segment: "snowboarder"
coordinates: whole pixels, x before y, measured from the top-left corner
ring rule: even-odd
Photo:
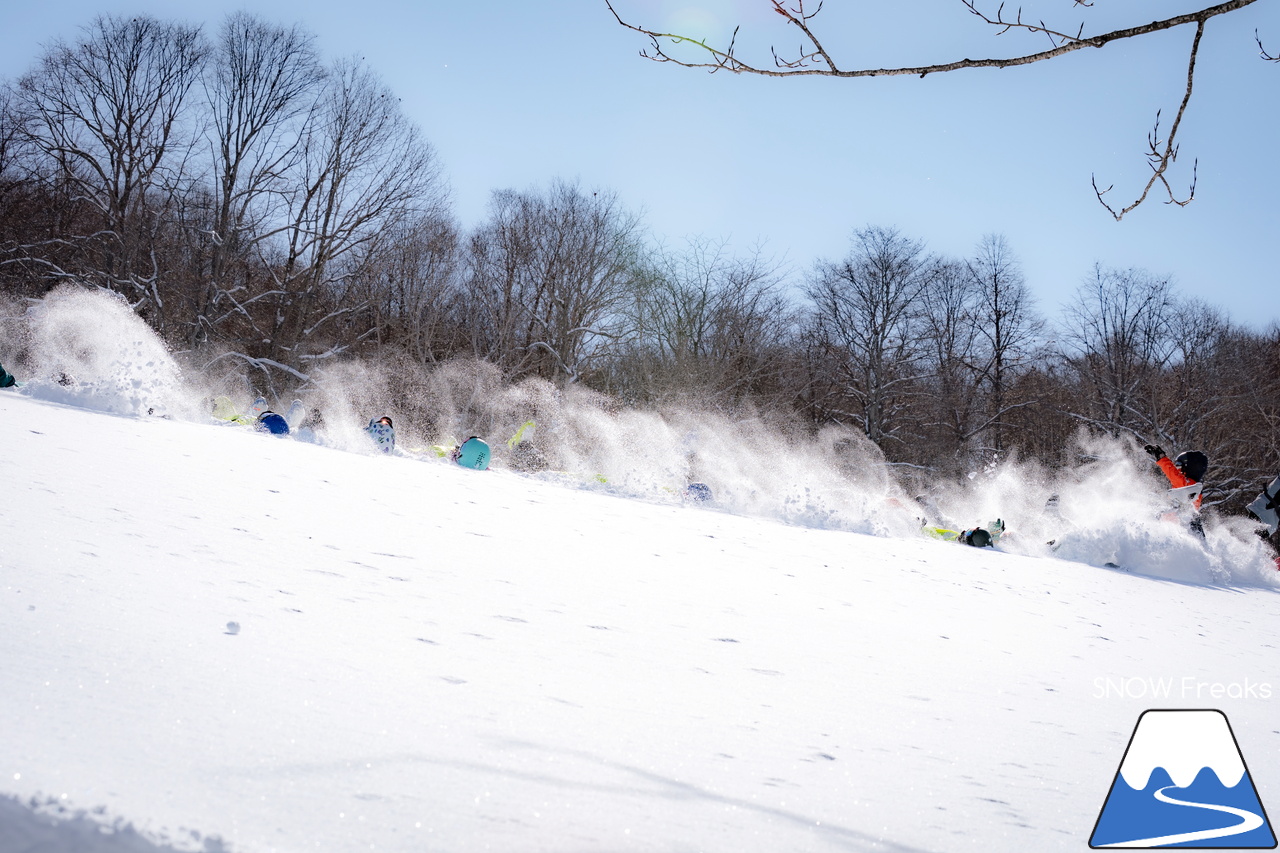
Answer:
[[[1170,483],[1172,489],[1179,489],[1200,484],[1207,470],[1208,464],[1207,456],[1199,451],[1184,451],[1171,461],[1159,445],[1147,444],[1143,448],[1156,462]],[[1198,490],[1192,502],[1196,510],[1200,510],[1202,495]]]
[[[1280,527],[1280,476],[1264,487],[1261,494],[1248,505],[1247,510],[1255,518],[1265,526],[1258,531],[1260,537],[1264,539],[1274,535]]]
[[[1261,494],[1247,506],[1247,511],[1262,524],[1255,532],[1265,543],[1280,530],[1280,477],[1276,477],[1270,484],[1264,486]],[[1280,554],[1273,558],[1277,571],[1280,571]]]
[[[257,418],[255,429],[273,434],[278,436],[288,435],[290,431],[289,424],[283,416],[269,410],[265,410]]]
[[[1,363],[0,365],[0,388],[9,388],[15,386],[17,382],[16,378],[5,369]]]
[[[1182,502],[1189,498],[1191,509],[1191,517],[1188,523],[1191,530],[1203,539],[1205,535],[1200,510],[1202,499],[1202,481],[1207,471],[1208,459],[1204,453],[1195,450],[1182,452],[1174,460],[1170,460],[1161,447],[1153,444],[1146,444],[1143,448],[1156,462],[1171,485],[1171,490]],[[1177,518],[1177,513],[1171,513],[1173,518]]]
[[[996,519],[988,524],[986,528],[976,527],[958,531],[942,527],[925,525],[922,529],[925,534],[931,537],[948,541],[957,542],[976,547],[987,547],[996,545],[1004,533],[1004,523],[1002,519]]]
[[[706,483],[698,482],[691,482],[684,489],[682,493],[682,499],[687,502],[702,503],[706,503],[712,500],[712,492],[710,488]]]
[[[486,470],[489,464],[490,450],[486,442],[476,436],[472,436],[454,448],[450,455],[451,460],[463,467],[479,470]]]
[[[365,431],[375,443],[380,451],[387,454],[396,454],[396,444],[395,433],[392,419],[388,416],[383,416],[375,420],[371,420]]]

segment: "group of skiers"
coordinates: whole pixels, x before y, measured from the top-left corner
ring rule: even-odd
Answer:
[[[1170,483],[1171,490],[1188,511],[1190,529],[1202,538],[1205,534],[1200,513],[1203,497],[1202,487],[1209,463],[1207,456],[1199,450],[1184,451],[1171,459],[1158,444],[1146,444],[1143,449],[1154,461]],[[941,525],[935,508],[925,495],[917,498],[928,516],[921,520],[922,530],[932,537],[979,547],[995,546],[1006,529],[1003,520],[998,518],[984,527],[977,526],[960,530]],[[1264,539],[1274,536],[1280,526],[1280,477],[1276,477],[1248,507],[1248,513],[1260,523],[1258,534]],[[476,435],[450,449],[435,448],[438,453],[465,467],[483,470],[488,467],[490,456],[489,446]],[[392,419],[387,415],[370,421],[365,431],[382,452],[390,454],[398,453]],[[291,426],[288,418],[264,408],[251,421],[258,430],[278,435],[289,434]],[[704,483],[693,483],[686,487],[686,498],[699,502],[710,500],[710,490]],[[15,387],[18,380],[0,364],[0,389]],[[244,423],[240,416],[219,415],[215,405],[215,416]],[[1179,517],[1176,510],[1165,516],[1171,521]],[[512,439],[517,443],[528,424]]]
[[[442,456],[446,455],[455,463],[463,467],[479,470],[487,470],[489,464],[490,452],[488,444],[477,436],[471,436],[466,440],[457,444],[451,450],[440,447],[434,448],[438,455]],[[385,415],[371,421],[364,430],[380,451],[387,454],[403,455],[404,451],[397,448],[393,420]]]

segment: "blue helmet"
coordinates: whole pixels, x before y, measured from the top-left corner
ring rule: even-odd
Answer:
[[[290,432],[288,424],[284,417],[276,413],[269,411],[265,411],[258,417],[256,427],[258,430],[269,432],[275,435],[286,435]]]
[[[484,470],[488,468],[490,456],[490,450],[488,445],[478,437],[472,436],[455,449],[452,454],[453,460],[461,466],[478,470]]]
[[[685,500],[697,502],[709,502],[712,498],[712,494],[711,490],[707,484],[699,482],[695,482],[687,485],[682,493]]]

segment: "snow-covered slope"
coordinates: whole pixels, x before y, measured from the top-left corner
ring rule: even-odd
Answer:
[[[1264,803],[1280,803],[1277,659],[1280,631],[1274,587],[1181,583],[1076,563],[907,538],[876,537],[566,487],[499,470],[473,473],[445,463],[344,452],[225,426],[108,414],[0,391],[0,850],[89,849],[224,849],[235,852],[383,850],[1036,851],[1083,850],[1138,715],[1149,707],[1219,707],[1228,713]],[[88,836],[84,820],[131,825],[136,833]]]

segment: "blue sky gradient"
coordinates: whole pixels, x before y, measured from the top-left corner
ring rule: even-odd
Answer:
[[[1143,151],[1158,108],[1171,120],[1184,89],[1190,27],[1020,68],[964,71],[928,77],[781,80],[683,69],[640,58],[645,39],[618,26],[602,0],[546,0],[542,2],[307,2],[264,0],[251,8],[264,19],[307,26],[326,57],[362,56],[381,74],[437,149],[452,190],[455,214],[465,228],[483,220],[492,190],[544,186],[557,177],[616,191],[625,205],[641,212],[654,239],[677,248],[690,236],[728,239],[740,254],[760,243],[802,282],[816,260],[844,257],[852,230],[869,225],[893,226],[939,253],[965,257],[986,234],[1005,234],[1045,315],[1055,319],[1095,263],[1173,276],[1182,295],[1201,299],[1251,328],[1264,329],[1280,319],[1276,269],[1280,174],[1272,147],[1280,129],[1280,65],[1259,58],[1255,29],[1273,52],[1280,52],[1280,2],[1267,0],[1209,22],[1199,60],[1195,94],[1185,119],[1172,184],[1184,191],[1198,159],[1197,200],[1182,209],[1154,197],[1117,224],[1095,200],[1089,177],[1111,185],[1118,207],[1134,200],[1150,172]],[[814,24],[845,67],[904,65],[1028,52],[1048,46],[1043,36],[996,35],[956,0],[866,3],[829,0]],[[238,4],[219,0],[190,5],[141,0],[52,0],[9,8],[0,36],[0,77],[16,78],[30,68],[49,39],[68,38],[98,13],[142,13],[204,24],[210,35]],[[769,0],[616,0],[617,11],[632,22],[724,43],[740,23],[739,50],[767,62],[770,44],[787,53],[800,45],[798,32],[769,10]],[[1132,0],[1075,11],[1065,0],[1024,3],[1024,17],[1095,31],[1142,23],[1208,5],[1184,0]]]

